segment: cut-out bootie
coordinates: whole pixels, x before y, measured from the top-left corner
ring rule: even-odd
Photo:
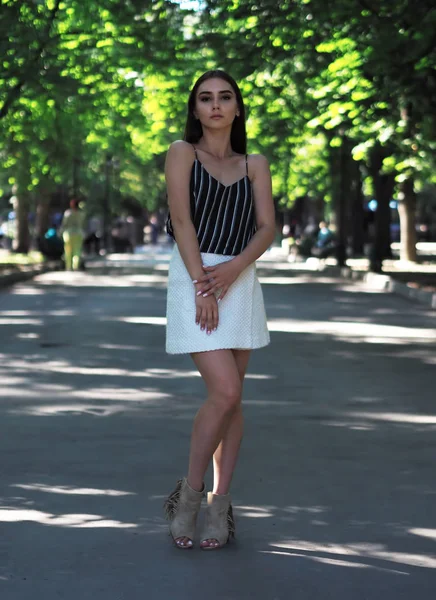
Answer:
[[[204,485],[202,491],[197,491],[191,488],[187,482],[187,478],[183,478],[177,482],[176,488],[169,496],[164,504],[165,517],[170,521],[170,533],[177,547],[183,549],[187,549],[192,548],[194,539],[197,516],[200,509],[202,499],[204,495]],[[177,542],[178,538],[189,538],[190,543],[182,544]]]
[[[216,540],[219,545],[209,545],[207,546],[201,545],[202,550],[213,550],[221,548],[228,543],[230,539],[235,537],[235,526],[230,494],[223,495],[219,495],[209,492],[207,496],[207,508],[204,528],[201,536],[202,544],[207,540]]]

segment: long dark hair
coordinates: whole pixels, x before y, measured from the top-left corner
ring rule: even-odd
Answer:
[[[247,150],[245,118],[245,109],[242,96],[239,88],[235,80],[228,74],[221,70],[211,70],[204,73],[195,83],[190,93],[188,101],[188,112],[184,136],[184,140],[190,143],[197,143],[203,135],[202,126],[200,122],[194,115],[197,91],[200,85],[205,81],[209,79],[216,78],[222,79],[231,85],[235,94],[239,110],[239,116],[236,116],[232,125],[230,141],[233,151],[245,155]]]

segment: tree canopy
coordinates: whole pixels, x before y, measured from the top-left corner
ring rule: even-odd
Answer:
[[[291,206],[299,197],[320,198],[337,206],[346,174],[339,181],[331,175],[341,152],[350,156],[343,163],[349,171],[356,162],[368,193],[375,194],[378,177],[390,176],[400,200],[435,180],[436,114],[436,52],[434,38],[436,11],[432,1],[384,0],[285,0],[279,3],[269,0],[205,0],[199,3],[141,0],[89,0],[2,0],[0,10],[0,187],[7,196],[14,185],[22,203],[46,196],[60,184],[87,197],[96,196],[96,208],[108,161],[118,169],[118,195],[134,198],[151,211],[164,203],[163,156],[170,142],[182,136],[187,95],[195,78],[208,68],[225,68],[238,80],[247,103],[250,150],[265,153],[271,162],[275,195],[282,207]]]

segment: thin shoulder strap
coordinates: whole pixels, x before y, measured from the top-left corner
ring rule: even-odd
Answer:
[[[198,159],[197,150],[194,144],[191,144],[194,150],[195,154],[195,158]]]
[[[248,177],[248,154],[245,155],[246,170],[246,174]]]

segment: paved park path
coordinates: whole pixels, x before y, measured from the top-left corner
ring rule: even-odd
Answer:
[[[165,273],[114,275],[51,273],[0,292],[1,370],[0,407],[0,600],[164,600],[168,599],[221,600],[434,600],[436,585],[436,314],[401,298],[321,275],[269,270],[262,276],[273,344],[253,354],[245,389],[246,435],[233,488],[238,541],[219,552],[181,551],[171,545],[161,508],[164,499],[185,471],[191,422],[204,394],[189,357],[166,357],[164,350]]]

